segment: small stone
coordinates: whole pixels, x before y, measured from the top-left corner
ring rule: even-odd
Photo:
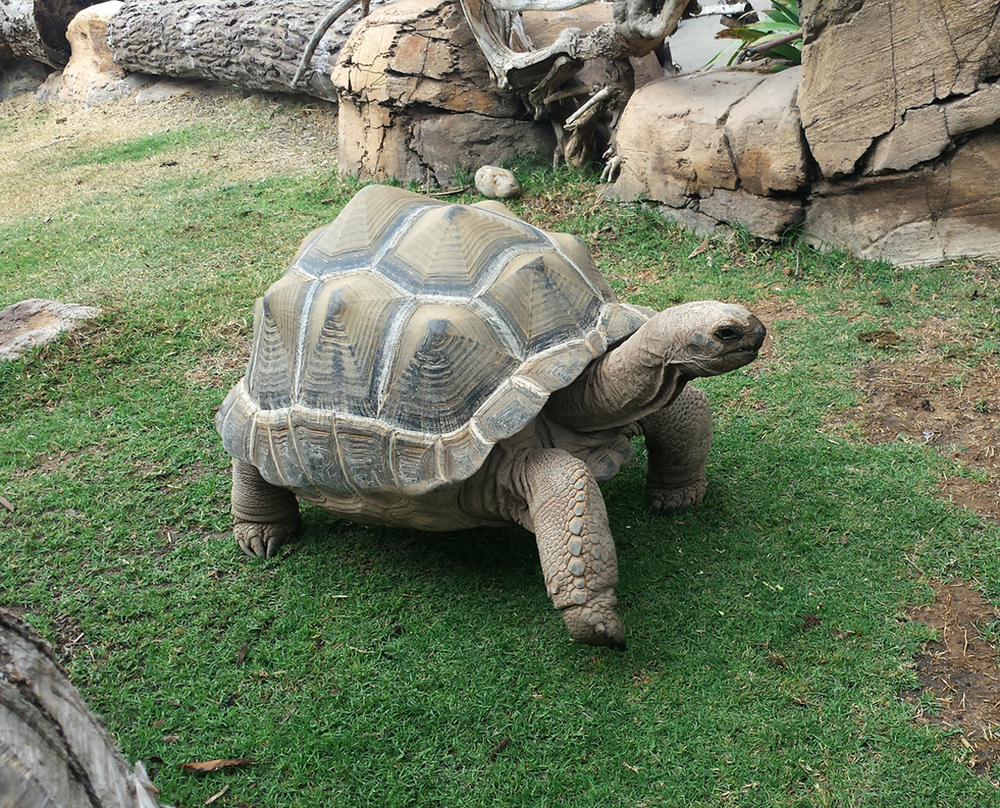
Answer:
[[[575,518],[569,522],[569,527],[570,531],[575,535],[581,535],[583,526],[583,521],[579,518]]]
[[[516,198],[521,195],[521,188],[517,179],[511,171],[491,165],[484,165],[477,172],[475,176],[475,185],[480,194],[488,198],[507,199]]]
[[[580,556],[582,552],[582,544],[581,540],[577,539],[571,539],[568,545],[568,549],[571,555],[576,556]]]

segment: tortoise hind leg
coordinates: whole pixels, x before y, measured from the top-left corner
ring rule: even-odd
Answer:
[[[706,395],[689,384],[671,404],[641,419],[639,424],[645,437],[648,456],[646,495],[647,507],[651,513],[668,513],[700,503],[705,493],[707,482],[705,467],[712,440],[712,414]]]
[[[231,509],[234,519],[234,535],[240,548],[248,555],[263,558],[271,558],[276,554],[279,547],[295,535],[301,524],[297,498],[290,490],[270,485],[253,465],[234,458],[232,462],[232,500]]]
[[[617,582],[617,560],[603,499],[597,484],[583,461],[562,450],[548,449],[535,452],[526,459],[524,470],[524,496],[527,502],[530,525],[525,525],[534,531],[547,590],[554,606],[561,611],[567,626],[574,639],[587,644],[625,648],[625,640],[620,620],[615,610],[614,586]]]

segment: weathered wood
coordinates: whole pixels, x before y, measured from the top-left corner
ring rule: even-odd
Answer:
[[[55,658],[49,645],[29,626],[10,613],[0,610],[0,804],[14,808],[155,808],[158,804],[153,795],[157,792],[140,763],[133,770],[124,759],[98,717],[91,712]]]
[[[116,64],[130,71],[184,78],[198,78],[219,81],[250,89],[284,93],[299,92],[336,102],[336,93],[328,76],[344,43],[361,17],[360,3],[347,11],[332,25],[320,41],[300,82],[295,82],[296,70],[313,34],[331,7],[327,0],[127,0],[109,24],[109,42]],[[372,5],[383,5],[388,0],[372,0]]]
[[[90,0],[0,0],[0,42],[5,41],[14,55],[29,58],[56,67],[61,67],[67,63],[70,55],[70,47],[66,37],[66,30],[69,23],[78,12],[91,4]]]

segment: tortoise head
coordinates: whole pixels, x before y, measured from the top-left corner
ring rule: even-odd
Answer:
[[[766,329],[760,321],[742,306],[709,300],[692,302],[668,309],[652,319],[661,321],[659,329],[664,358],[684,376],[691,378],[719,375],[744,366],[756,358],[766,335]]]

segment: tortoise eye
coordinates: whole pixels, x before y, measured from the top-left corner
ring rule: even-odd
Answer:
[[[723,326],[715,331],[715,337],[724,343],[731,343],[740,339],[744,333],[739,329],[734,326]]]

